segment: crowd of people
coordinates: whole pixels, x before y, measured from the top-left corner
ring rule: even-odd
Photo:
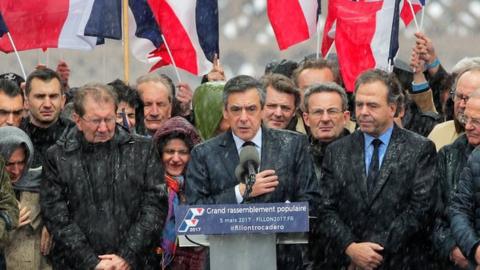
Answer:
[[[449,72],[443,68],[430,38],[418,32],[409,63],[397,61],[392,72],[368,69],[357,78],[353,95],[343,88],[339,65],[334,56],[323,58],[308,57],[297,63],[289,59],[270,63],[261,78],[239,75],[227,79],[217,60],[194,92],[187,83],[174,83],[167,75],[152,73],[140,76],[132,86],[118,80],[108,83],[88,83],[79,87],[69,87],[68,80],[70,72],[67,63],[61,62],[55,70],[40,65],[25,79],[13,73],[0,75],[0,239],[2,244],[1,269],[209,269],[208,247],[179,247],[175,227],[175,210],[179,204],[230,204],[308,201],[311,219],[307,245],[278,245],[277,250],[277,269],[480,269],[480,151],[474,149],[480,144],[480,59],[464,58]],[[236,172],[240,153],[247,147],[257,152],[260,162],[254,181],[248,181]]]

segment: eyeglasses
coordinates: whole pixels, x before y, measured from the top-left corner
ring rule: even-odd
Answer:
[[[98,128],[103,121],[107,126],[111,126],[115,124],[116,122],[116,117],[101,118],[87,119],[83,117],[81,117],[83,120],[87,122],[92,124],[94,126]]]
[[[450,91],[450,95],[453,101],[463,101],[465,103],[469,100],[469,96],[467,95],[463,95],[462,93],[458,93],[455,89],[453,89]]]
[[[473,127],[477,128],[480,128],[480,119],[476,118],[472,118],[465,115],[463,115],[459,117],[459,121],[464,125],[467,125],[469,122]]]
[[[336,108],[331,108],[327,109],[316,109],[308,113],[316,117],[318,117],[322,116],[326,113],[329,117],[334,117],[338,115],[343,112],[340,109]]]

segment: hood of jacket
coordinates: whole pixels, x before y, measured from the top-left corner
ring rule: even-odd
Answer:
[[[13,188],[19,190],[38,191],[40,180],[41,170],[30,170],[34,155],[34,150],[32,142],[27,134],[22,130],[16,127],[8,126],[0,127],[0,155],[8,162],[13,152],[19,147],[23,146],[25,150],[25,160],[26,158],[25,167],[23,173],[19,180],[13,183]]]

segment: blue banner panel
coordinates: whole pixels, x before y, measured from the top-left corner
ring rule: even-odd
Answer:
[[[194,205],[186,206],[182,205],[175,209],[176,225],[176,232],[181,235],[188,234],[202,234],[206,235],[225,234],[266,233],[278,233],[305,232],[309,231],[308,212],[308,202],[297,202],[295,203],[279,203],[257,204],[210,205]]]

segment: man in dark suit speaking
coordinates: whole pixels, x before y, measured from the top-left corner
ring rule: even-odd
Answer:
[[[308,153],[308,143],[305,135],[283,130],[269,129],[261,126],[262,113],[265,97],[259,82],[250,76],[241,75],[231,79],[225,84],[223,97],[224,105],[224,117],[230,125],[231,130],[195,147],[192,152],[186,175],[186,196],[189,204],[218,204],[253,203],[306,201],[310,203],[310,211],[315,210],[318,200],[318,182],[315,178],[312,160]],[[239,162],[239,153],[244,145],[254,146],[260,157],[260,166],[251,189],[235,176],[235,169]]]
[[[312,159],[309,154],[307,136],[294,132],[267,128],[261,126],[262,112],[265,101],[264,92],[260,83],[250,76],[241,75],[231,79],[225,84],[223,97],[224,105],[223,115],[230,125],[230,130],[202,144],[196,146],[192,151],[186,175],[186,193],[187,201],[191,204],[221,204],[289,202],[308,201],[310,213],[316,213],[319,197],[318,181],[315,176]],[[255,182],[250,187],[236,177],[235,170],[240,161],[239,154],[244,145],[254,146],[259,155],[260,164],[255,177]],[[279,246],[278,253],[283,255],[277,255],[277,269],[303,269],[302,253],[301,248],[294,246]]]
[[[328,237],[327,251],[331,269],[339,269],[343,266],[349,269],[428,269],[425,263],[426,242],[427,234],[422,234],[432,222],[434,174],[434,168],[436,152],[434,144],[427,139],[396,126],[393,120],[396,113],[396,102],[400,92],[400,86],[392,76],[381,70],[374,70],[363,73],[357,80],[355,86],[355,108],[356,118],[360,129],[351,135],[335,141],[327,148],[322,167],[325,173],[320,182],[321,199],[319,217],[321,231]]]

